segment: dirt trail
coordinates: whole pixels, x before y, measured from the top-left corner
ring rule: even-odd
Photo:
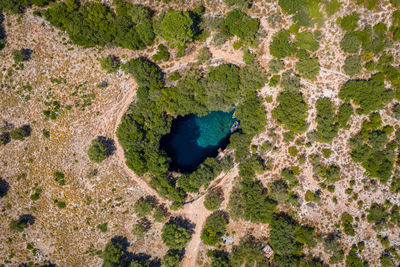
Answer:
[[[157,198],[160,203],[164,202],[166,201],[161,199],[155,189],[149,186],[146,181],[145,181],[134,173],[131,169],[128,168],[125,162],[124,153],[123,149],[117,140],[116,132],[117,128],[120,123],[123,116],[125,114],[133,100],[136,94],[137,85],[134,86],[125,97],[123,104],[118,113],[115,122],[113,129],[113,137],[115,141],[116,149],[116,155],[121,162],[123,167],[130,177],[134,179],[137,184],[142,188],[149,194]]]
[[[201,232],[204,225],[207,217],[212,213],[203,206],[204,198],[205,194],[193,202],[185,206],[182,211],[186,218],[190,219],[196,225],[191,239],[186,248],[185,254],[181,266],[191,266],[189,267],[195,266],[201,243]],[[234,178],[238,175],[238,169],[236,164],[230,172],[225,175],[218,184],[213,187],[222,186],[223,189],[225,202],[226,202],[230,193],[232,189],[232,182]]]

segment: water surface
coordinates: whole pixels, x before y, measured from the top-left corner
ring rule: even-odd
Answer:
[[[170,167],[171,170],[185,172],[192,172],[208,157],[213,157],[217,156],[219,148],[224,149],[228,145],[231,126],[235,120],[232,117],[233,112],[214,111],[205,116],[200,117],[195,114],[191,114],[183,117],[179,117],[172,122],[171,133],[165,136],[161,139],[161,149],[164,149],[172,160]]]

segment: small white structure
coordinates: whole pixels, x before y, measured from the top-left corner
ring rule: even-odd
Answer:
[[[262,249],[262,253],[263,253],[265,257],[270,258],[273,254],[273,250],[268,244]]]

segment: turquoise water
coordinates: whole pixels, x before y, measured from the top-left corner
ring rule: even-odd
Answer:
[[[215,157],[218,153],[219,148],[223,149],[228,145],[231,126],[236,119],[232,119],[233,111],[228,113],[219,111],[214,111],[203,117],[199,117],[195,114],[189,115],[175,119],[172,124],[171,133],[165,136],[161,140],[161,149],[164,149],[172,160],[171,165],[171,170],[175,170],[183,172],[192,172],[208,157]]]

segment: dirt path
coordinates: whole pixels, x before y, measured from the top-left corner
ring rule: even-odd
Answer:
[[[186,218],[190,219],[196,225],[192,237],[190,241],[186,247],[184,258],[182,261],[181,266],[188,267],[196,266],[196,262],[198,255],[201,243],[201,232],[204,225],[207,217],[212,213],[203,206],[204,198],[205,194],[199,198],[184,207],[182,211]],[[213,187],[222,186],[224,194],[224,201],[227,202],[230,191],[231,193],[234,178],[238,175],[238,169],[236,164],[227,175],[225,175],[218,184]],[[213,189],[211,187],[208,191]]]
[[[135,174],[132,170],[128,168],[125,162],[124,153],[123,149],[119,143],[117,138],[116,133],[117,128],[120,123],[123,116],[125,114],[133,100],[136,94],[137,85],[134,86],[125,97],[123,104],[118,113],[115,122],[113,129],[113,137],[115,141],[116,149],[116,155],[121,162],[124,169],[132,179],[134,179],[137,184],[142,188],[149,194],[157,198],[160,203],[166,202],[162,199],[161,199],[155,189],[149,186],[146,181],[145,181],[140,177]]]

